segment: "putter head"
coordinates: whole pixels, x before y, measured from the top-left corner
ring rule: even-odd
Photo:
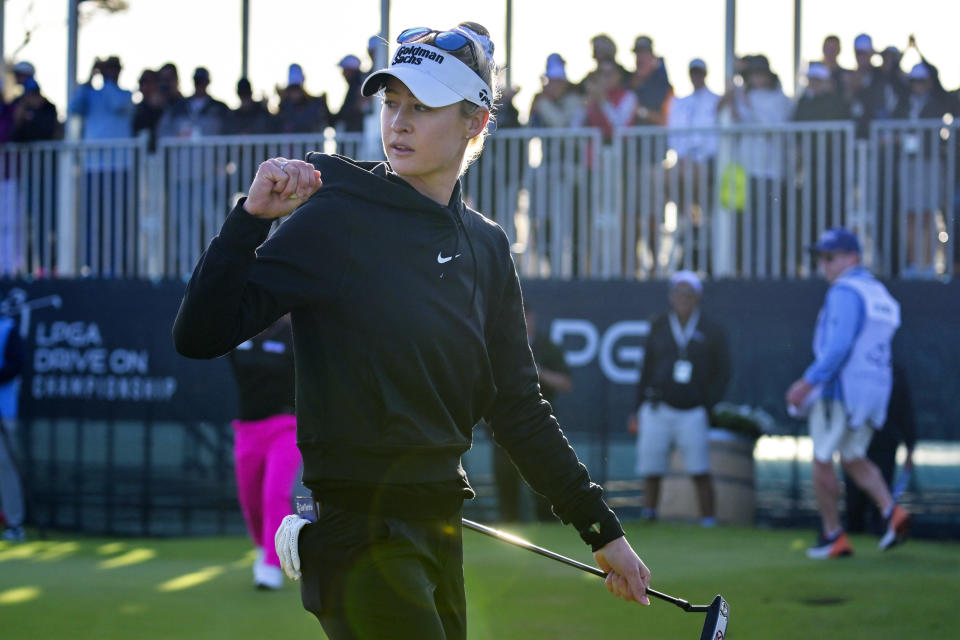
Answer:
[[[700,640],[724,640],[729,619],[729,605],[719,593],[714,599],[707,611],[705,622],[701,633]]]

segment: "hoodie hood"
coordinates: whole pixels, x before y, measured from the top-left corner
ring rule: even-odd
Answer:
[[[322,175],[323,189],[339,191],[390,207],[429,213],[438,213],[450,219],[452,210],[460,216],[464,216],[464,207],[461,195],[461,186],[459,180],[455,185],[450,201],[446,207],[421,194],[391,169],[388,162],[358,161],[343,156],[311,152],[306,155],[306,161],[314,165]]]

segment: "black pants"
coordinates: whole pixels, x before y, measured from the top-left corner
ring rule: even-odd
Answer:
[[[463,578],[460,512],[448,518],[425,520],[405,519],[357,513],[324,504],[316,523],[305,526],[300,535],[299,548],[302,572],[301,595],[304,608],[317,616],[330,640],[416,639],[421,640],[461,640],[466,638],[466,607]]]

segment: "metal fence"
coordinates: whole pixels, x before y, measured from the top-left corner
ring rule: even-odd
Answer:
[[[960,166],[958,160],[960,122],[946,119],[911,122],[874,122],[870,128],[869,153],[864,171],[865,177],[866,209],[872,213],[869,219],[870,233],[879,257],[877,268],[886,273],[924,277],[955,273],[960,266],[960,245],[956,242],[960,228]]]
[[[201,253],[216,234],[233,205],[237,196],[245,192],[252,181],[261,162],[272,157],[302,158],[310,151],[320,150],[327,153],[356,154],[363,142],[360,136],[343,136],[338,140],[322,134],[290,136],[266,136],[219,137],[195,140],[161,139],[155,155],[151,157],[147,181],[147,190],[155,200],[151,200],[143,215],[146,227],[144,233],[145,245],[151,248],[142,264],[143,272],[151,276],[176,277],[191,273]]]
[[[34,418],[22,424],[22,473],[28,500],[28,521],[37,527],[123,535],[181,535],[241,532],[243,526],[237,510],[232,447],[233,435],[229,425],[194,421],[174,422],[153,421],[89,420],[82,418]]]
[[[28,145],[0,145],[0,275],[30,274],[36,276],[54,276],[61,272],[71,275],[97,274],[132,277],[140,272],[136,269],[142,240],[138,213],[144,208],[140,200],[146,194],[139,182],[146,172],[147,150],[144,140],[125,140],[90,142],[45,142]]]
[[[706,129],[628,129],[613,137],[613,163],[618,177],[605,215],[610,233],[605,252],[610,271],[640,278],[660,277],[682,267],[720,277],[801,277],[811,275],[815,266],[805,249],[825,229],[840,224],[858,228],[862,212],[853,183],[855,161],[852,123],[788,123],[775,128],[745,125]]]
[[[659,278],[683,267],[714,277],[781,278],[808,277],[816,267],[806,249],[824,229],[843,223],[863,238],[865,263],[883,276],[952,276],[960,259],[956,237],[960,220],[960,172],[957,161],[959,122],[875,122],[867,140],[856,140],[851,122],[792,123],[769,127],[743,125],[692,129],[653,127],[621,129],[606,140],[598,129],[515,129],[498,131],[488,138],[485,151],[462,178],[466,201],[502,225],[510,237],[519,271],[526,278]],[[212,137],[195,140],[161,139],[154,153],[148,152],[147,139],[91,142],[61,142],[0,146],[0,275],[133,277],[137,278],[182,277],[190,273],[201,251],[215,234],[236,197],[248,187],[260,161],[272,156],[302,157],[310,149],[362,158],[377,155],[363,134],[332,135]]]
[[[39,418],[25,422],[20,430],[24,486],[28,494],[28,522],[43,534],[46,529],[81,531],[88,534],[162,536],[242,534],[244,526],[237,503],[232,450],[233,433],[229,425],[197,421],[174,422],[156,421],[87,420],[82,418]],[[772,438],[767,445],[789,449],[791,455],[774,459],[758,459],[754,464],[754,477],[745,487],[754,491],[756,523],[765,526],[815,526],[819,519],[810,483],[809,457],[800,458],[805,438],[794,435]],[[956,539],[960,534],[956,466],[957,448],[953,443],[923,442],[918,446],[916,475],[899,501],[914,513],[913,532],[921,537]],[[623,519],[638,519],[643,496],[642,484],[633,471],[635,443],[619,430],[617,434],[568,432],[580,456],[591,470],[593,479],[604,486],[606,498]],[[464,504],[465,516],[494,521],[500,516],[492,464],[492,441],[477,429],[474,446],[463,460],[478,498]],[[718,485],[733,481],[721,471],[713,476]],[[296,493],[306,495],[308,490],[300,485]]]

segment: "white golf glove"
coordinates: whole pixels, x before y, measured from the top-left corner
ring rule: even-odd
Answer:
[[[299,553],[299,532],[309,521],[297,515],[287,515],[283,519],[275,534],[275,543],[276,551],[284,573],[292,580],[298,580],[301,576],[301,565]]]

